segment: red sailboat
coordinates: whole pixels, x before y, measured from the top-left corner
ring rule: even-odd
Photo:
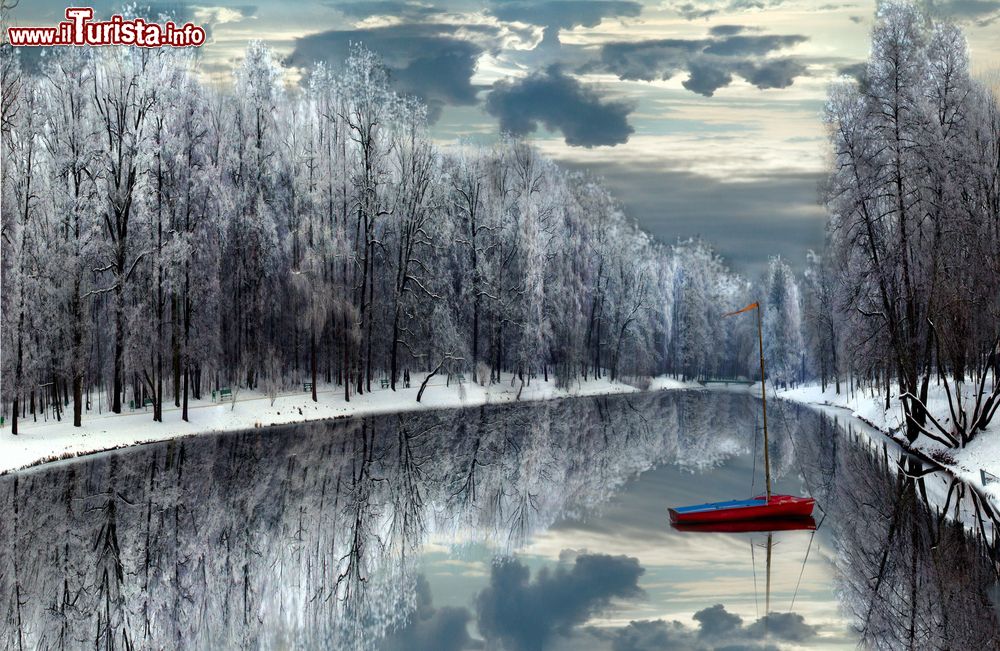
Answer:
[[[763,408],[764,460],[766,483],[766,494],[751,499],[735,500],[669,508],[671,523],[696,525],[738,521],[749,521],[767,519],[807,518],[811,515],[815,502],[813,498],[776,494],[772,494],[769,460],[764,361],[762,337],[762,322],[759,303],[755,302],[740,310],[723,315],[727,317],[753,310],[757,311],[758,330],[760,351],[761,387]]]

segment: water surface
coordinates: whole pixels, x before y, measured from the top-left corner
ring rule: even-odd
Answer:
[[[936,515],[924,499],[946,480],[928,474],[921,484],[897,472],[894,454],[873,454],[828,418],[804,408],[778,404],[773,409],[771,458],[776,491],[817,497],[816,529],[765,533],[695,533],[675,531],[668,524],[666,506],[754,495],[762,490],[761,446],[757,432],[759,402],[745,394],[683,392],[581,399],[315,423],[154,444],[0,477],[0,506],[10,517],[0,521],[0,648],[185,648],[532,649],[917,648],[997,648],[996,571],[968,530]]]

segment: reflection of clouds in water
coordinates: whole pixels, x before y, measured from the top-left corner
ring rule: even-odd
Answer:
[[[383,649],[456,649],[477,646],[469,637],[464,623],[474,621],[488,648],[500,648],[510,651],[527,651],[564,648],[624,650],[667,649],[778,649],[777,643],[809,644],[818,640],[821,628],[808,622],[799,612],[772,613],[749,621],[718,603],[695,612],[687,622],[659,619],[634,620],[615,626],[594,626],[589,623],[597,615],[620,608],[623,603],[644,598],[639,582],[645,571],[635,558],[597,554],[566,553],[560,563],[546,565],[533,573],[517,559],[494,564],[489,583],[475,596],[475,616],[468,608],[433,608],[428,582],[421,577],[418,581],[417,611],[407,625],[390,633]],[[428,633],[436,633],[435,646],[427,646]]]
[[[476,598],[477,622],[480,633],[489,639],[501,640],[504,647],[513,651],[527,651],[544,648],[551,638],[587,621],[590,617],[608,607],[612,598],[638,598],[642,593],[638,586],[638,580],[643,571],[636,559],[622,556],[596,555],[576,556],[572,566],[558,565],[553,569],[545,566],[530,579],[530,570],[515,559],[494,564],[489,585]]]

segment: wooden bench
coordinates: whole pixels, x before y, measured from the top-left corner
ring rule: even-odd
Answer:
[[[311,392],[313,388],[313,384],[310,382],[304,382],[303,385],[303,391],[307,392]]]
[[[456,381],[460,384],[464,384],[466,381],[465,375],[461,373],[457,373],[455,376]]]
[[[144,408],[155,405],[154,404],[154,400],[150,398],[145,398],[143,402],[143,406]]]
[[[232,396],[232,392],[231,388],[227,387],[222,387],[224,388],[219,389],[218,395],[220,400]],[[213,400],[215,397],[215,393],[213,390]]]
[[[384,389],[389,387],[390,386],[390,382],[388,378],[384,377],[383,377],[381,378],[380,379],[380,387]]]

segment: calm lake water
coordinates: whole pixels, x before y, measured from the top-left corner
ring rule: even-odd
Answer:
[[[585,650],[853,648],[998,649],[998,591],[994,566],[967,530],[928,509],[947,480],[930,475],[920,484],[896,471],[896,454],[872,451],[824,415],[780,402],[770,410],[775,491],[816,496],[815,529],[749,533],[691,533],[670,528],[667,506],[748,496],[762,492],[761,444],[756,433],[760,402],[748,395],[711,392],[666,392],[315,423],[149,445],[0,478],[0,649],[426,649]]]

